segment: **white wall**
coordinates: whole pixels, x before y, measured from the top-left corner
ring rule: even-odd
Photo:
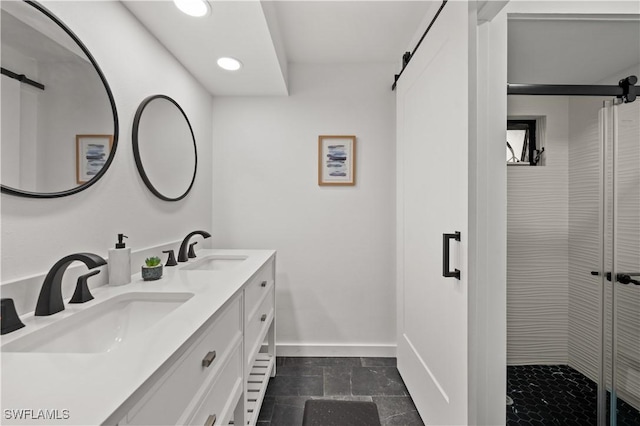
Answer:
[[[508,116],[546,117],[545,151],[546,165],[533,167],[521,166],[507,166],[507,227],[507,361],[509,365],[530,364],[566,364],[568,359],[567,349],[568,307],[568,97],[508,96]]]
[[[212,98],[184,69],[132,16],[119,2],[66,2],[44,2],[46,6],[73,30],[93,54],[111,87],[117,107],[120,123],[118,149],[111,167],[103,178],[90,188],[76,195],[55,199],[27,199],[2,194],[1,217],[2,232],[1,249],[2,297],[15,297],[20,312],[33,310],[42,281],[41,277],[59,258],[72,253],[84,251],[93,252],[106,257],[108,248],[113,247],[118,232],[129,235],[128,244],[135,250],[177,241],[194,229],[211,229],[211,126]],[[138,105],[145,97],[158,93],[169,95],[179,102],[191,121],[198,145],[199,167],[195,184],[190,195],[180,202],[170,203],[155,198],[144,185],[135,167],[131,145],[131,133],[133,117]],[[65,290],[70,295],[75,283],[66,281]],[[106,269],[95,280],[106,280]],[[25,277],[31,277],[28,284],[19,283]],[[132,271],[140,266],[134,263]]]
[[[4,119],[1,127],[2,153],[0,158],[1,162],[2,180],[3,184],[11,186],[19,186],[21,179],[20,161],[14,161],[20,158],[21,151],[20,142],[21,135],[20,120],[21,112],[23,108],[21,101],[21,93],[20,82],[2,74],[1,81],[2,96],[1,98],[2,106],[1,106]],[[26,189],[30,190],[32,189],[29,185]],[[26,110],[25,114],[30,114]]]
[[[111,121],[111,107],[100,80],[91,63],[79,58],[74,62],[69,60],[62,64],[57,63],[51,64],[46,62],[39,65],[38,75],[39,81],[45,84],[45,90],[37,95],[38,113],[37,147],[38,155],[37,162],[38,168],[36,192],[54,192],[76,187],[76,134],[113,134],[113,127]]]
[[[277,250],[277,341],[281,354],[395,355],[395,294],[394,273],[395,169],[395,96],[390,87],[396,67],[392,64],[335,65],[289,64],[289,97],[214,98],[213,228],[213,243],[215,247],[271,248]],[[317,181],[317,138],[322,134],[357,135],[357,184],[353,187],[319,187]]]
[[[1,128],[2,140],[2,183],[7,186],[23,188],[28,191],[35,191],[37,178],[36,161],[37,127],[32,124],[37,121],[38,98],[41,90],[22,83],[2,74],[1,86],[2,94],[2,124]],[[3,67],[30,76],[34,80],[38,81],[38,68],[35,60],[20,53],[8,45],[5,39],[2,39],[2,61]]]
[[[609,85],[618,85],[620,79],[633,75],[640,78],[640,63],[632,66],[621,70],[612,75],[597,82],[596,84]]]

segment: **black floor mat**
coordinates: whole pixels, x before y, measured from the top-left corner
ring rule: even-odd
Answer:
[[[311,399],[306,401],[304,411],[303,422],[303,426],[379,426],[380,422],[376,404],[372,402],[360,401],[325,400],[321,399]]]

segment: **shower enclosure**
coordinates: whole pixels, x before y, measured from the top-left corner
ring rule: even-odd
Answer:
[[[559,2],[531,2],[522,7],[509,7],[506,14],[507,68],[507,234],[507,396],[506,416],[508,425],[640,425],[640,100],[636,99],[640,92],[640,10],[636,6],[614,9],[614,2],[608,2],[606,9],[591,8],[589,2],[581,2],[573,8],[558,8]],[[519,130],[524,137],[517,137],[510,129]]]
[[[638,413],[640,406],[640,102],[624,103],[616,99],[605,102],[600,115],[602,137],[601,180],[602,184],[601,233],[601,269],[597,272],[602,290],[600,300],[602,333],[598,399],[599,424],[623,425],[640,424]]]
[[[529,94],[554,96],[515,96],[509,101],[510,118],[536,120],[543,150],[541,163],[536,166],[508,167],[508,345],[507,424],[640,425],[640,102],[625,98],[580,97],[563,92],[545,93],[543,86],[532,86]]]

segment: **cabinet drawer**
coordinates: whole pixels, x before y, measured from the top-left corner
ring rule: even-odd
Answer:
[[[129,423],[133,425],[156,425],[175,424],[201,388],[209,383],[206,379],[212,375],[218,374],[235,347],[235,343],[240,341],[242,333],[242,315],[241,296],[230,303],[197,338],[195,342],[187,349],[165,374],[129,413],[128,418]],[[213,359],[207,367],[204,358]]]
[[[233,413],[235,407],[242,393],[242,365],[241,344],[239,343],[231,357],[221,372],[217,376],[210,388],[207,391],[202,403],[194,414],[185,424],[201,426],[206,424],[221,425],[228,425]],[[216,422],[212,422],[214,417]]]
[[[249,319],[255,312],[261,299],[264,295],[274,283],[273,270],[273,261],[269,261],[256,275],[245,288],[245,318]]]
[[[267,290],[267,294],[252,317],[250,317],[245,325],[245,353],[247,365],[251,365],[255,356],[259,349],[262,343],[263,337],[271,323],[274,315],[274,285]]]

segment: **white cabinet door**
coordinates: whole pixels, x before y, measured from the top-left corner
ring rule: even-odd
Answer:
[[[398,368],[425,423],[441,425],[448,424],[464,425],[468,423],[467,308],[468,164],[469,116],[468,5],[464,2],[448,2],[397,83],[398,257]],[[461,232],[461,242],[451,241],[451,269],[461,270],[460,279],[443,277],[443,233]]]

